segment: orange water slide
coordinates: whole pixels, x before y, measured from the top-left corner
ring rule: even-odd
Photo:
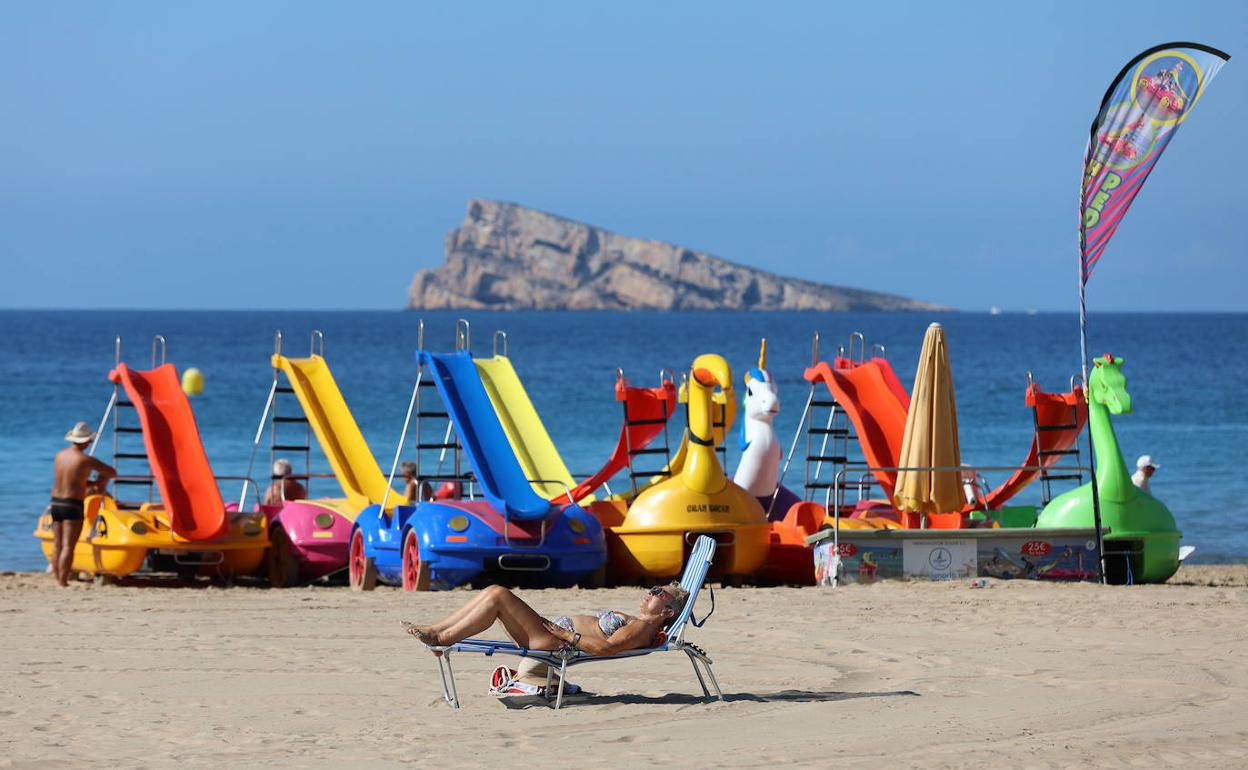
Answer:
[[[897,466],[904,433],[909,399],[907,394],[904,404],[900,398],[904,392],[891,368],[882,368],[878,362],[883,359],[873,359],[849,369],[834,368],[826,362],[821,362],[805,371],[804,378],[811,383],[823,382],[832,396],[845,411],[854,426],[866,461],[871,467],[886,468]],[[890,499],[896,482],[896,471],[877,470],[873,472]]]
[[[1026,406],[1035,408],[1037,428],[1030,451],[1021,468],[1017,470],[1002,484],[990,492],[983,504],[989,509],[997,509],[1030,483],[1040,476],[1041,470],[1024,470],[1023,468],[1042,466],[1048,468],[1060,462],[1066,452],[1076,445],[1087,418],[1087,403],[1082,386],[1077,385],[1068,393],[1045,393],[1033,382],[1027,387]]]
[[[866,361],[856,361],[843,357],[834,358],[833,367],[837,371],[854,369],[860,366],[869,365],[878,368],[883,379],[889,389],[893,393],[904,410],[908,412],[911,398],[909,392],[902,383],[887,359],[879,356]]]
[[[148,371],[132,370],[124,364],[119,364],[109,375],[110,380],[121,385],[139,417],[148,461],[170,519],[170,527],[175,534],[189,541],[211,540],[225,533],[228,523],[224,504],[200,437],[194,415],[174,364],[165,364]]]

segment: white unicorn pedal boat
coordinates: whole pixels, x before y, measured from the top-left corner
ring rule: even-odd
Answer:
[[[779,389],[766,367],[766,339],[761,341],[758,365],[745,373],[744,418],[741,423],[741,457],[732,481],[759,500],[770,521],[781,520],[792,505],[799,501],[796,495],[779,484],[779,477],[782,449],[774,428],[774,420],[780,409]]]

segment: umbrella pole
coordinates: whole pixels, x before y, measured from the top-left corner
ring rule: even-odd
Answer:
[[[1099,579],[1102,584],[1106,583],[1104,545],[1095,455],[1092,432],[1092,421],[1088,419],[1086,425],[1089,447],[1090,484],[1092,495],[1094,523],[1098,557]],[[1079,305],[1081,360],[1081,372],[1085,399],[1090,397],[1088,382],[1088,359],[1086,304],[1086,279],[1082,258],[1085,242],[1085,232],[1081,218],[1080,230]]]

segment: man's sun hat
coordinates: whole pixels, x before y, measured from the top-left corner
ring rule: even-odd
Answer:
[[[1159,463],[1155,462],[1151,456],[1146,454],[1139,457],[1136,464],[1137,469],[1143,469],[1147,467],[1152,467],[1157,470],[1161,467]]]
[[[291,475],[293,471],[292,467],[289,461],[285,459],[277,459],[272,466],[272,475],[275,477],[285,477]]]
[[[78,421],[70,431],[66,433],[64,437],[66,441],[77,444],[84,444],[90,442],[94,436],[94,432],[86,422]]]

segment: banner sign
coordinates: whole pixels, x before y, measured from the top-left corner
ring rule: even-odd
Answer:
[[[1121,220],[1166,147],[1229,56],[1215,48],[1193,43],[1171,43],[1144,51],[1127,64],[1109,87],[1092,127],[1085,157],[1081,204],[1081,233],[1082,283],[1086,283]]]

